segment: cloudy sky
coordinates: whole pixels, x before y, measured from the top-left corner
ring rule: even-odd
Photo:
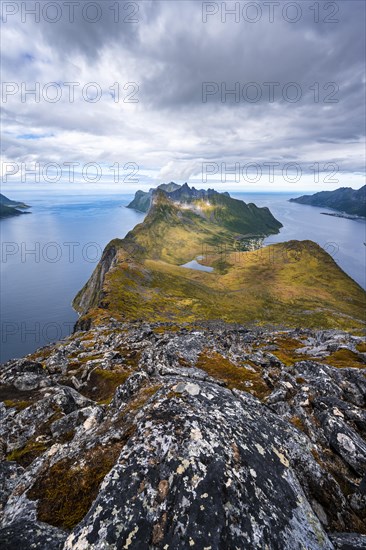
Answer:
[[[182,0],[126,2],[104,1],[59,2],[2,2],[2,156],[3,188],[8,189],[26,178],[24,184],[38,183],[29,171],[35,168],[40,177],[39,184],[79,186],[89,184],[110,186],[115,183],[123,193],[166,181],[189,181],[195,185],[248,191],[315,190],[351,186],[357,188],[364,184],[365,76],[365,1],[309,2],[206,2]],[[39,5],[40,14],[28,12]]]

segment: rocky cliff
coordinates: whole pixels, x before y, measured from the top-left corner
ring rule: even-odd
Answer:
[[[135,197],[129,204],[126,208],[131,208],[139,211],[144,213],[148,212],[152,202],[153,194],[158,190],[165,192],[171,192],[180,189],[180,185],[173,182],[168,183],[170,184],[161,184],[156,188],[152,188],[147,192],[139,190],[135,193]]]
[[[1,513],[0,547],[8,549],[184,549],[189,548],[232,549],[236,548],[296,550],[365,548],[366,488],[366,391],[365,370],[366,346],[363,339],[344,332],[300,330],[271,331],[213,322],[176,327],[170,323],[111,323],[76,334],[23,359],[6,363],[0,373]]]

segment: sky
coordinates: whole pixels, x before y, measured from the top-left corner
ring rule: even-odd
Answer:
[[[11,195],[11,188],[39,186],[49,189],[108,188],[127,193],[169,181],[188,182],[196,186],[247,192],[274,191],[314,191],[349,186],[358,188],[365,184],[365,2],[361,0],[277,2],[206,2],[183,0],[125,2],[112,0],[67,2],[60,0],[52,2],[2,2],[1,44],[2,112],[2,189]]]

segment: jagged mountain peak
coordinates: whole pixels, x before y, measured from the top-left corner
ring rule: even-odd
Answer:
[[[147,192],[139,190],[135,193],[135,197],[128,206],[128,208],[132,208],[142,212],[147,212],[151,206],[153,197],[156,193],[163,192],[173,200],[178,202],[182,201],[184,202],[201,199],[209,200],[213,195],[222,195],[227,197],[231,197],[228,192],[221,193],[213,189],[196,189],[194,186],[190,187],[187,182],[181,185],[175,183],[175,182],[166,183],[161,184],[155,188],[152,188]]]

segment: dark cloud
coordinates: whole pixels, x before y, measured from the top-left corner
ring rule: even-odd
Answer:
[[[177,164],[177,173],[187,173],[181,164],[187,162],[189,166],[204,159],[233,160],[238,157],[273,160],[295,159],[304,164],[315,156],[341,162],[351,171],[361,170],[365,109],[365,3],[361,1],[315,2],[298,1],[303,16],[295,24],[286,21],[282,13],[284,3],[275,8],[274,23],[268,22],[268,9],[261,1],[262,15],[257,23],[249,23],[241,18],[237,24],[230,15],[223,23],[219,13],[202,22],[202,3],[197,1],[143,1],[135,3],[119,2],[119,21],[115,22],[115,13],[110,9],[116,2],[98,1],[103,17],[93,24],[82,16],[82,8],[91,3],[83,0],[75,10],[75,21],[69,22],[69,12],[65,10],[60,21],[53,24],[46,21],[22,23],[15,14],[3,25],[8,46],[3,49],[3,80],[30,83],[36,79],[40,82],[93,81],[100,83],[104,93],[103,101],[96,104],[78,101],[71,105],[63,99],[57,104],[26,102],[20,104],[15,97],[5,105],[4,123],[7,134],[2,147],[6,158],[41,157],[64,155],[69,143],[73,148],[72,155],[88,158],[105,156],[108,162],[122,150],[124,155],[154,170]],[[107,88],[114,82],[137,82],[139,87],[139,102],[136,106],[114,105]],[[232,90],[238,82],[241,94],[238,103],[232,95],[223,96],[219,91],[202,102],[202,85],[207,81]],[[55,136],[43,143],[19,143],[15,136],[34,133]],[[303,94],[297,103],[291,103],[282,92],[290,82],[297,84]],[[248,83],[256,83],[263,95],[252,104],[243,93]],[[269,101],[269,82],[275,83],[273,103]],[[319,22],[314,21],[314,8],[319,5]],[[339,22],[326,22],[325,18],[337,18]],[[92,7],[86,13],[92,18],[95,13]],[[331,14],[334,6],[339,8],[338,13]],[[139,22],[128,22],[128,15]],[[247,2],[240,2],[241,10]]]

